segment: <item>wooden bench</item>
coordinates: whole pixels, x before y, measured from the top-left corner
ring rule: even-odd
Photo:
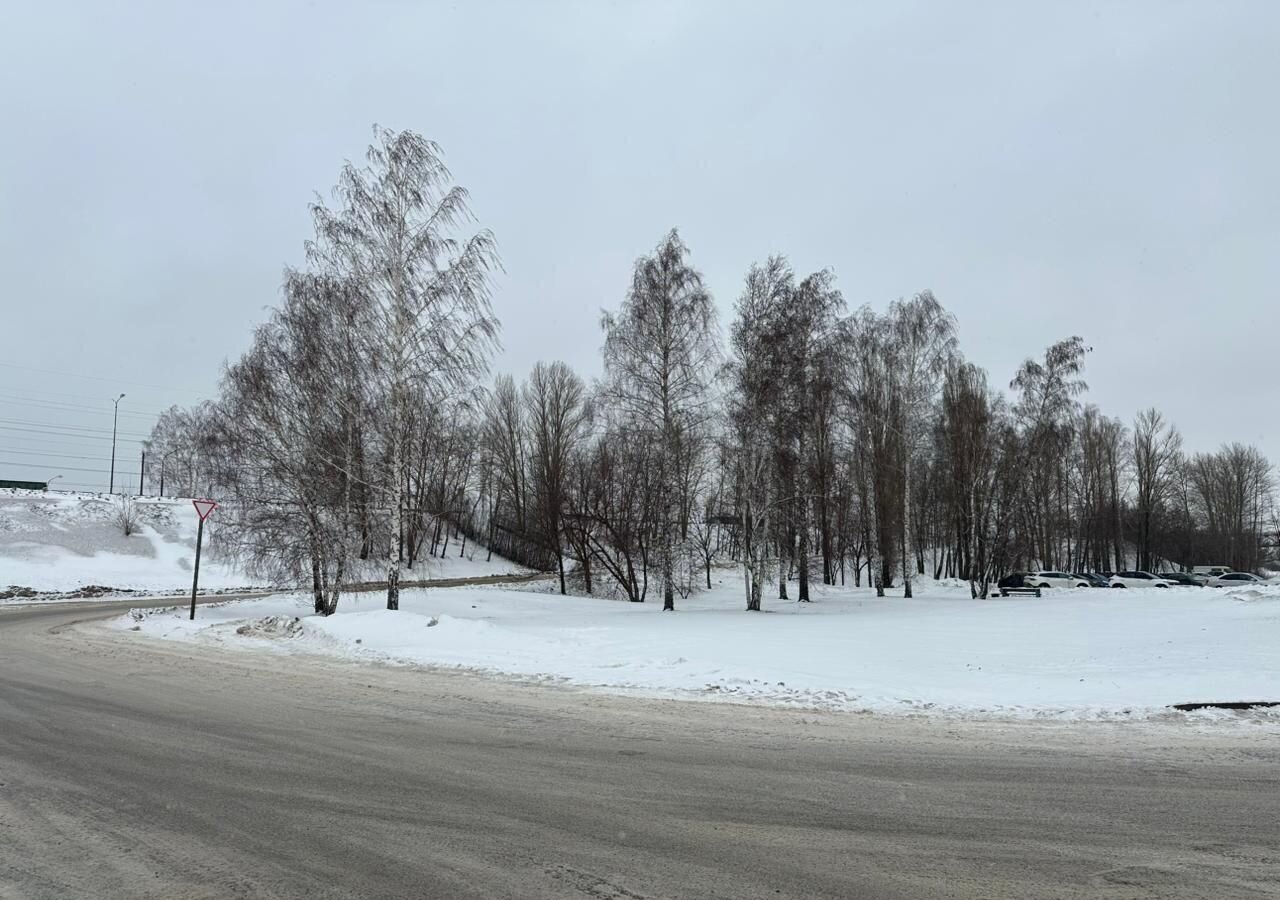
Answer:
[[[1000,597],[1019,596],[1033,596],[1039,599],[1042,595],[1040,588],[1032,588],[1025,587],[1021,588],[999,588]]]

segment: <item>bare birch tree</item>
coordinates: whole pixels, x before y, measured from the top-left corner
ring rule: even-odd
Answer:
[[[308,250],[313,263],[360,283],[376,312],[372,362],[386,393],[385,437],[389,447],[389,463],[384,484],[391,517],[386,608],[398,610],[405,524],[405,497],[409,480],[407,447],[414,385],[425,388],[425,396],[438,395],[470,386],[485,371],[491,350],[497,345],[498,324],[490,308],[491,278],[500,265],[493,236],[488,230],[459,234],[472,219],[466,189],[454,184],[438,145],[416,134],[374,127],[375,142],[368,148],[366,167],[345,164],[334,192],[338,207],[332,210],[319,201],[312,206],[316,235]]]
[[[1137,566],[1143,570],[1154,570],[1153,535],[1155,526],[1172,486],[1174,474],[1181,460],[1181,435],[1174,427],[1168,426],[1159,410],[1152,408],[1139,413],[1133,427],[1132,452],[1135,481],[1135,514],[1137,521]]]
[[[635,432],[633,439],[653,441],[656,449],[657,485],[658,562],[663,584],[664,610],[674,610],[675,537],[682,527],[677,520],[679,455],[683,437],[705,417],[710,400],[709,387],[718,355],[715,308],[699,274],[688,262],[689,250],[673,229],[649,256],[641,257],[635,264],[631,288],[618,313],[604,315],[602,324],[605,334],[604,359],[608,394]]]
[[[931,292],[926,290],[908,301],[895,303],[888,312],[894,351],[891,357],[901,369],[892,382],[901,390],[901,400],[894,405],[899,417],[897,425],[900,436],[903,495],[902,506],[903,537],[901,542],[904,597],[912,597],[912,562],[910,557],[915,547],[912,512],[912,495],[915,457],[919,451],[920,441],[931,431],[930,419],[947,365],[956,352],[955,319],[941,307]]]
[[[566,540],[565,515],[570,489],[570,463],[582,440],[587,414],[584,383],[565,363],[557,361],[550,364],[536,363],[523,393],[530,427],[533,468],[533,493],[539,531],[548,550],[555,555],[562,595],[567,593],[564,561]]]
[[[747,611],[761,610],[763,583],[768,579],[771,537],[784,497],[786,475],[780,471],[780,449],[793,407],[789,406],[784,370],[789,361],[782,349],[787,309],[794,292],[793,273],[783,257],[773,256],[762,266],[754,265],[749,269],[730,334],[732,354],[727,369],[730,391],[729,414],[733,438],[736,492],[741,533]],[[780,579],[785,560],[779,553]]]

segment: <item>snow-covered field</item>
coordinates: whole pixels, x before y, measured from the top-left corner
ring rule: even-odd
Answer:
[[[972,601],[961,584],[919,585],[916,599],[877,598],[867,589],[818,589],[813,604],[773,601],[763,615],[742,612],[741,580],[723,571],[720,586],[680,603],[677,613],[661,613],[660,606],[491,588],[408,590],[399,613],[386,612],[377,593],[344,597],[338,614],[327,619],[310,616],[306,596],[281,596],[201,608],[192,624],[182,611],[137,612],[116,621],[115,626],[159,637],[270,651],[324,653],[348,658],[471,669],[642,694],[854,710],[1090,718],[1147,718],[1178,702],[1280,700],[1280,588],[1226,591],[1203,588],[1131,590],[1062,590],[1035,597]],[[1249,712],[1250,721],[1280,723],[1280,711]]]
[[[127,591],[160,593],[190,590],[198,520],[190,499],[134,498],[137,531],[126,537],[117,522],[117,498],[103,494],[0,490],[0,594],[13,585],[46,595],[97,585]],[[472,577],[528,571],[498,556],[489,559],[485,548],[469,543],[465,546],[454,540],[444,558],[423,557],[415,569],[405,569],[404,580]],[[206,529],[199,584],[204,591],[266,587],[260,580],[217,558],[209,543],[219,519],[216,511]],[[385,577],[385,563],[370,563],[356,577],[377,580]],[[31,602],[20,596],[0,603]]]

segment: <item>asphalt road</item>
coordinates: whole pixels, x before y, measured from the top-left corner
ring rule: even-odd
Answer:
[[[1037,725],[904,719],[612,697],[554,686],[493,680],[459,674],[173,644],[83,621],[122,605],[85,604],[0,609],[0,898],[592,898],[600,900],[655,898],[1219,898],[1280,896],[1280,735],[1245,725]]]

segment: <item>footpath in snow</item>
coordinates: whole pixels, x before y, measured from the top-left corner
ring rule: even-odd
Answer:
[[[1169,705],[1183,702],[1280,700],[1280,588],[1224,591],[1209,588],[1046,591],[1043,598],[971,600],[965,585],[925,582],[914,599],[876,598],[869,589],[817,588],[813,604],[772,600],[764,613],[745,613],[740,580],[725,572],[720,586],[679,603],[676,613],[661,613],[660,606],[494,588],[406,590],[398,612],[387,612],[380,594],[344,596],[337,614],[327,619],[311,615],[307,596],[289,595],[201,607],[193,624],[182,610],[134,612],[113,624],[154,637],[215,643],[260,651],[321,653],[361,660],[460,668],[649,695],[770,703],[810,708],[1065,718],[1140,718],[1170,714]],[[1280,723],[1280,711],[1249,712],[1249,721]]]

